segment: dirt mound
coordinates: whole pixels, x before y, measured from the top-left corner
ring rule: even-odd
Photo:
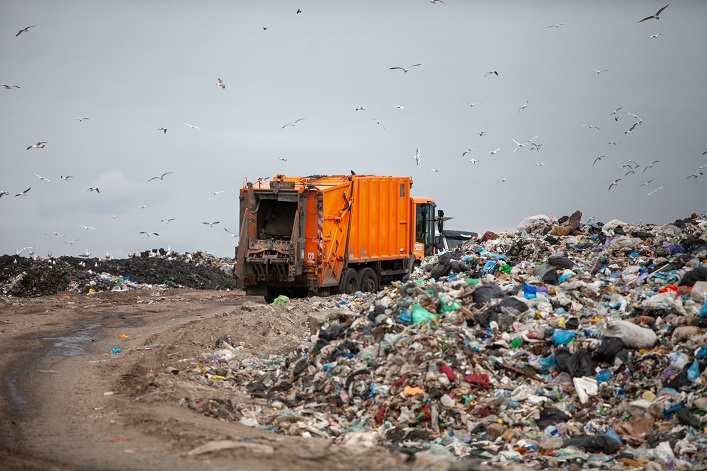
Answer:
[[[204,253],[169,255],[158,252],[148,252],[126,259],[112,259],[104,260],[96,258],[64,257],[42,259],[4,255],[0,257],[0,289],[4,295],[20,297],[33,297],[51,295],[69,290],[74,292],[85,293],[91,291],[122,291],[146,285],[165,285],[169,287],[186,287],[198,289],[235,289],[235,280],[231,273],[233,261],[229,259],[220,259]]]

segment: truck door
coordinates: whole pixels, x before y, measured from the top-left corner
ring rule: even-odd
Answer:
[[[418,254],[421,243],[422,245],[422,252],[424,257],[430,256],[434,254],[435,223],[435,203],[428,202],[426,203],[415,203],[415,248],[414,253]]]

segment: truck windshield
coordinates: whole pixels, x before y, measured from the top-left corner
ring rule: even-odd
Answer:
[[[424,252],[425,256],[429,256],[433,255],[434,249],[434,236],[435,232],[434,219],[434,213],[436,205],[433,203],[420,203],[416,205],[416,234],[415,241],[425,244]]]

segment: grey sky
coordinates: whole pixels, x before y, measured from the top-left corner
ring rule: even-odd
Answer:
[[[237,240],[223,230],[238,231],[238,191],[244,181],[282,173],[289,175],[368,173],[413,176],[413,195],[433,197],[452,219],[447,227],[471,230],[514,230],[524,217],[539,214],[558,217],[578,209],[588,217],[662,223],[707,209],[707,177],[686,178],[707,161],[707,69],[707,1],[672,1],[659,20],[638,21],[662,8],[668,1],[577,2],[445,0],[444,4],[420,0],[380,1],[163,2],[159,1],[94,2],[0,1],[0,83],[22,88],[0,89],[0,189],[11,193],[0,198],[0,254],[31,245],[39,255],[111,254],[123,258],[130,251],[169,246],[181,252],[203,250],[232,257]],[[516,149],[512,137],[521,143],[534,137],[541,150]],[[635,160],[642,165],[626,177],[623,160]],[[644,122],[625,135],[636,120],[624,112],[637,114]],[[45,149],[25,149],[38,141],[47,141]],[[406,72],[388,68],[420,63]],[[423,158],[417,167],[413,158],[418,147]],[[27,198],[13,196],[31,186]],[[619,106],[618,122],[608,115]],[[146,180],[171,171],[163,180]],[[306,117],[294,127],[282,125]],[[16,37],[19,29],[37,25]],[[212,228],[201,222],[221,221]],[[139,231],[160,233],[149,238]],[[623,179],[609,191],[610,182]]]

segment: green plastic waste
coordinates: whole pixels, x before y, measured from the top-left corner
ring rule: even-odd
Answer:
[[[441,309],[442,313],[447,314],[456,310],[460,309],[461,305],[458,301],[453,300],[449,301],[445,301],[445,300],[442,294],[438,296],[441,303]]]
[[[500,269],[502,272],[507,274],[511,272],[512,267],[510,265],[506,264],[505,264],[501,266]]]
[[[412,307],[412,323],[427,323],[433,319],[438,319],[438,316],[435,314],[430,312],[420,305],[415,303]]]
[[[288,297],[284,295],[280,295],[270,304],[273,305],[277,305],[289,303],[290,301],[289,297]]]
[[[475,285],[479,284],[481,280],[478,278],[465,278],[465,282],[470,285]]]

